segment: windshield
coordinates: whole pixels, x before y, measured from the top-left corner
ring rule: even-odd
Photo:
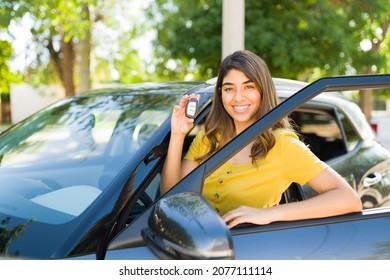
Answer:
[[[82,96],[66,99],[30,117],[0,136],[0,213],[6,215],[52,224],[64,223],[80,215],[100,194],[123,167],[164,121],[169,118],[173,105],[178,99],[179,95],[153,94],[135,94],[131,95],[119,94],[117,95],[98,95]]]

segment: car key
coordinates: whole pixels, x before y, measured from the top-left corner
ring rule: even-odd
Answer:
[[[198,112],[198,99],[194,97],[192,98],[191,98],[187,101],[185,109],[185,113],[186,117],[191,118],[195,118]]]

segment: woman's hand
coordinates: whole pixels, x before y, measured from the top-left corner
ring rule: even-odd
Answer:
[[[195,97],[199,99],[199,96],[195,95],[196,94],[193,94],[189,95],[184,95],[181,99],[179,103],[179,104],[174,106],[171,121],[171,133],[176,134],[186,134],[193,126],[194,119],[188,118],[185,114],[185,110],[186,104],[189,98]]]
[[[228,227],[231,228],[239,224],[248,223],[262,225],[268,224],[272,222],[272,208],[256,208],[245,206],[242,206],[230,211],[223,216],[223,220],[227,223]]]

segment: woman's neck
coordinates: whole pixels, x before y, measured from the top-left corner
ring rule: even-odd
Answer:
[[[236,135],[238,135],[252,124],[236,123],[235,124]]]

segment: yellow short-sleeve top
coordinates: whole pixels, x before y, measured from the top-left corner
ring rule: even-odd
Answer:
[[[251,163],[238,165],[227,162],[205,179],[202,194],[217,211],[222,215],[231,210],[243,205],[260,208],[271,207],[278,204],[284,191],[294,182],[303,185],[329,166],[317,158],[304,143],[300,141],[297,135],[293,132],[288,130],[279,129],[275,131],[275,144],[265,157],[257,160],[257,167]],[[184,159],[194,161],[200,156],[206,154],[209,149],[208,141],[205,135],[205,131],[201,130],[194,139]]]

